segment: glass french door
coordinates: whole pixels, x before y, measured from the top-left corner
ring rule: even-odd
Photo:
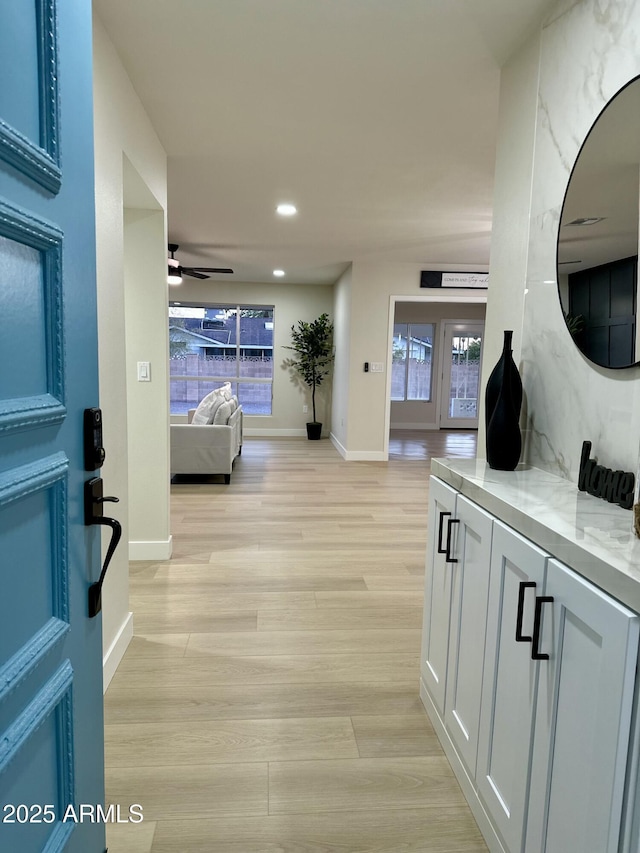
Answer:
[[[480,385],[480,373],[484,324],[444,323],[443,360],[440,423],[440,428],[459,428],[478,429],[478,421]]]

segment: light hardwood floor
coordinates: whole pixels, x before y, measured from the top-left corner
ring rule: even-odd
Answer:
[[[172,486],[174,553],[171,562],[131,564],[131,599],[136,634],[105,696],[107,802],[143,805],[145,820],[141,825],[108,825],[109,853],[387,853],[397,852],[482,853],[486,848],[421,705],[418,694],[420,632],[430,455],[475,455],[474,433],[392,434],[390,463],[345,463],[328,441],[248,439],[229,484],[187,484]]]

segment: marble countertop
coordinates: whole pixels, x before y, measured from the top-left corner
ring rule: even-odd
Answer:
[[[431,473],[450,485],[586,578],[635,611],[640,612],[640,541],[632,531],[633,513],[578,490],[576,484],[540,469],[520,465],[514,472],[495,471],[484,460],[444,458],[431,460]]]

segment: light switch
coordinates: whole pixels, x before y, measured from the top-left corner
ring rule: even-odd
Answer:
[[[371,362],[370,365],[370,371],[380,373],[384,372],[384,363],[382,362]]]
[[[151,378],[150,373],[150,362],[137,362],[137,369],[138,381],[144,381],[149,382]]]

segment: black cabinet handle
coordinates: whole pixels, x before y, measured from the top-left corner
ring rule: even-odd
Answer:
[[[528,588],[536,589],[536,582],[520,582],[519,586],[518,601],[516,625],[516,632],[515,636],[516,642],[531,642],[534,637],[525,635],[522,632],[522,627],[524,612],[525,593]]]
[[[458,563],[458,560],[451,555],[452,539],[452,532],[454,524],[459,524],[461,520],[457,519],[450,518],[447,522],[447,535],[445,553],[446,554],[445,561],[449,563]]]
[[[545,653],[541,653],[539,649],[541,625],[541,617],[542,607],[544,603],[554,603],[554,597],[550,596],[537,596],[535,602],[535,607],[533,633],[531,660],[549,660],[549,655]]]
[[[440,511],[439,516],[438,540],[437,547],[437,553],[442,554],[447,554],[446,548],[443,547],[442,542],[444,521],[445,517],[451,516],[451,512]]]

